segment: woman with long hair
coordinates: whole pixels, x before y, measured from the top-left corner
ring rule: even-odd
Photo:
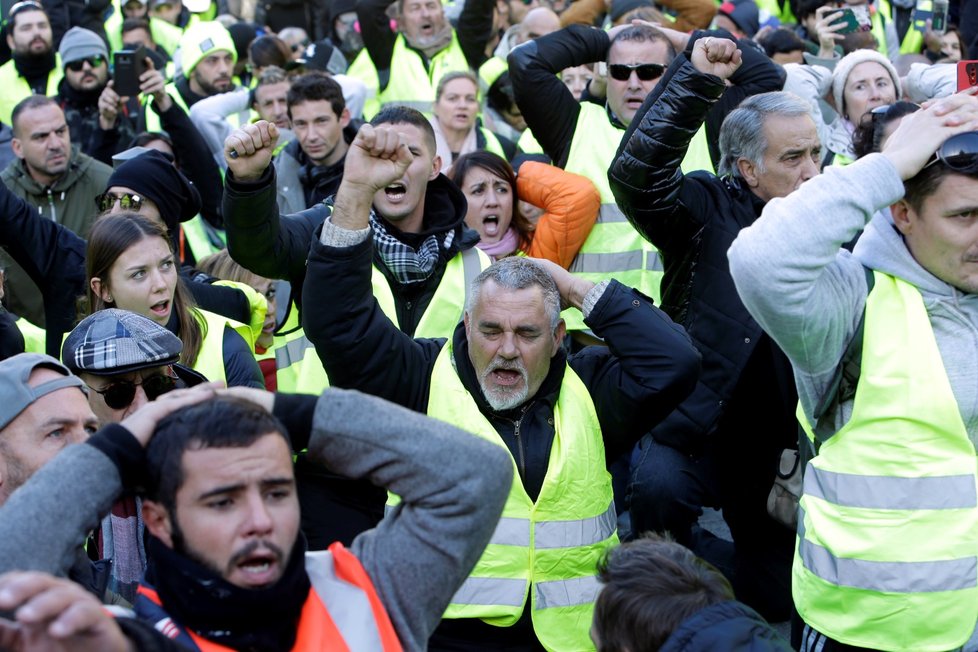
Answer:
[[[250,327],[198,308],[177,273],[177,263],[167,231],[161,222],[134,212],[122,212],[101,217],[93,227],[87,244],[86,261],[87,295],[87,314],[109,307],[119,308],[143,315],[168,328],[183,341],[180,361],[212,380],[225,380],[229,386],[239,385],[264,388],[262,374],[254,358]]]
[[[568,269],[595,222],[600,205],[600,195],[589,179],[543,163],[528,161],[521,164],[518,177],[507,161],[492,152],[478,151],[459,157],[448,176],[465,194],[468,205],[465,223],[481,235],[477,246],[493,259],[519,254],[548,259]],[[543,209],[535,218],[527,214],[534,206]]]

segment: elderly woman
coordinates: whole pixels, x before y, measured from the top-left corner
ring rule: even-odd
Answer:
[[[823,166],[833,164],[844,165],[856,159],[852,144],[852,136],[856,126],[860,124],[864,115],[877,107],[892,104],[901,96],[901,81],[895,68],[886,56],[874,50],[861,49],[848,54],[836,63],[833,70],[819,65],[804,65],[792,64],[785,67],[789,75],[784,89],[800,95],[811,102],[823,149]],[[820,103],[823,99],[829,101],[837,116],[829,123],[823,118]]]

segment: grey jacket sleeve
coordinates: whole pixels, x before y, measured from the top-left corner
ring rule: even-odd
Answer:
[[[349,390],[327,389],[317,403],[308,455],[333,471],[354,478],[364,478],[399,495],[403,501],[374,528],[358,536],[350,547],[368,572],[406,650],[423,650],[453,595],[479,559],[496,526],[512,482],[512,461],[507,450],[449,425],[377,398]]]
[[[122,492],[122,482],[115,463],[95,446],[77,444],[66,448],[32,476],[29,481],[15,491],[0,509],[0,574],[13,570],[38,570],[65,577],[76,559],[76,554],[89,532],[98,526],[101,516],[107,513],[116,497]]]
[[[223,152],[224,142],[228,135],[233,131],[228,118],[232,115],[249,109],[251,95],[249,89],[243,88],[238,90],[214,95],[200,100],[190,108],[189,115],[194,125],[200,133],[222,171],[227,167]]]
[[[894,167],[881,154],[871,154],[848,166],[831,166],[785,198],[774,199],[766,205],[761,217],[751,226],[742,230],[728,252],[730,270],[740,296],[750,313],[783,350],[794,365],[800,401],[809,417],[831,378],[854,331],[864,306],[868,290],[862,264],[841,248],[862,230],[874,213],[903,197],[903,185]]]

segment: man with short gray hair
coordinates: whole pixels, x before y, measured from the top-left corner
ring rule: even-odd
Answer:
[[[790,572],[794,538],[791,526],[769,516],[767,504],[782,453],[793,460],[798,439],[794,413],[797,398],[787,358],[751,317],[736,294],[725,254],[739,230],[755,222],[768,200],[787,195],[819,171],[819,139],[806,104],[793,95],[777,91],[748,97],[725,120],[719,132],[721,178],[700,170],[684,176],[680,166],[691,138],[725,90],[725,83],[741,64],[741,53],[733,41],[720,38],[699,38],[690,52],[679,55],[660,84],[661,95],[647,100],[632,122],[609,173],[610,185],[625,216],[661,252],[665,271],[661,287],[663,311],[686,327],[703,356],[703,373],[694,392],[644,439],[633,461],[630,491],[633,532],[668,530],[684,545],[697,545],[694,527],[704,504],[721,508],[733,536],[733,549],[723,542],[694,548],[702,557],[731,572],[736,595],[770,620],[787,620],[791,611]]]
[[[303,292],[333,310],[305,311],[302,323],[335,386],[361,390],[466,429],[509,450],[516,470],[503,518],[478,565],[456,593],[429,647],[433,650],[535,649],[588,650],[593,600],[597,592],[596,563],[605,549],[617,541],[615,504],[607,464],[632,448],[637,439],[682,400],[695,382],[699,359],[684,333],[641,293],[612,280],[596,285],[548,262],[516,257],[500,259],[477,276],[467,294],[464,313],[450,338],[413,339],[391,323],[370,291],[374,250],[368,220],[372,198],[417,164],[398,125],[363,126],[350,147],[333,211],[311,249]],[[561,347],[566,328],[559,314],[561,304],[580,309],[588,326],[609,343],[568,356]]]

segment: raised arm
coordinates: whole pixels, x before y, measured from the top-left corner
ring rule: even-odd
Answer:
[[[705,208],[712,199],[695,176],[685,177],[680,167],[692,138],[703,123],[708,112],[724,91],[724,82],[740,64],[740,52],[731,40],[709,37],[698,39],[694,45],[692,62],[684,52],[676,56],[664,77],[648,96],[623,137],[621,148],[609,171],[609,182],[620,208],[640,233],[662,251],[685,248],[709,212]]]
[[[372,199],[375,193],[403,175],[413,156],[395,125],[373,126],[365,125],[358,133],[347,154],[343,180],[337,192],[332,216],[323,223],[321,235],[311,248],[303,291],[305,300],[330,309],[304,311],[302,321],[306,336],[314,345],[333,386],[357,389],[417,410],[425,410],[430,383],[430,371],[444,340],[414,340],[395,326],[379,306],[372,290],[373,263],[373,245],[369,224]]]
[[[47,342],[46,353],[60,359],[61,337],[75,325],[75,303],[78,297],[84,294],[86,287],[85,262],[86,242],[70,230],[39,215],[34,207],[16,196],[4,185],[0,183],[0,245],[27,273],[42,291],[46,318]]]
[[[556,75],[563,69],[606,59],[609,43],[608,35],[602,30],[577,25],[571,26],[518,46],[508,56],[509,70],[517,103],[529,128],[545,152],[559,168],[566,164],[581,107],[571,92]]]
[[[390,0],[356,0],[356,11],[365,47],[377,71],[380,82],[380,92],[385,89],[389,80],[393,53],[397,33],[391,30],[387,9],[390,4]]]
[[[276,200],[275,170],[270,161],[278,138],[278,128],[266,121],[259,121],[233,131],[224,144],[224,153],[228,167],[225,182],[223,206],[229,253],[240,264],[254,273],[269,278],[290,280],[293,288],[293,298],[299,305],[299,295],[305,275],[305,263],[314,232],[328,211],[320,205],[295,214],[280,215]]]

